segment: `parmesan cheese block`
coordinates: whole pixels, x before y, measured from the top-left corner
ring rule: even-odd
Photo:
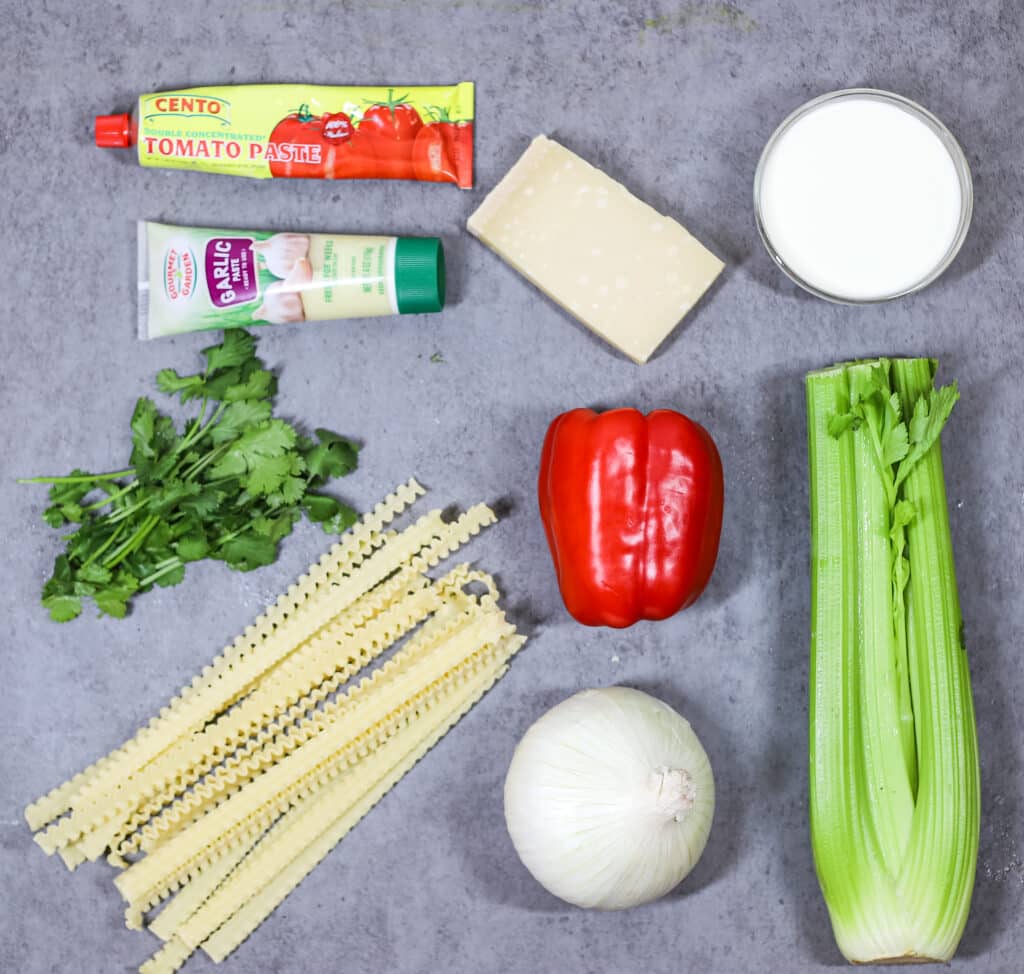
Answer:
[[[541,290],[605,340],[637,362],[644,364],[712,283],[725,265],[679,224],[630,194],[624,187],[559,144],[540,134],[470,218],[467,228]]]

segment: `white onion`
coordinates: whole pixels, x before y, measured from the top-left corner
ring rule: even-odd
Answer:
[[[630,907],[662,897],[692,870],[707,844],[714,810],[714,783],[708,757],[688,722],[669,706],[645,693],[622,686],[580,692],[551,709],[530,727],[515,751],[505,782],[505,818],[514,847],[527,869],[549,892],[577,906],[610,910]]]

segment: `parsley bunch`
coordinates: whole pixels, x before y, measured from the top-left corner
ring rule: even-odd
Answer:
[[[279,542],[304,514],[329,533],[341,533],[357,519],[353,509],[318,491],[330,478],[348,474],[357,466],[357,444],[320,428],[313,439],[302,435],[290,424],[271,415],[277,379],[255,355],[255,339],[244,330],[225,331],[222,343],[203,350],[207,365],[202,372],[183,376],[168,368],[156,376],[159,390],[178,395],[183,403],[198,399],[200,409],[179,434],[172,419],[158,410],[151,398],[138,399],[131,422],[132,450],[129,469],[96,475],[76,469],[66,477],[36,477],[22,483],[52,483],[43,519],[54,528],[77,524],[42,591],[42,603],[56,622],[67,622],[80,614],[84,597],[91,597],[102,614],[124,618],[130,598],[155,586],[173,586],[184,579],[186,563],[207,558],[221,560],[234,570],[249,571],[275,561]]]

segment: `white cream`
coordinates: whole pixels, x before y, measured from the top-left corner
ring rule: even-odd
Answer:
[[[951,153],[930,126],[909,110],[877,98],[851,95],[825,102],[800,117],[781,133],[763,161],[759,190],[762,226],[771,246],[792,273],[817,290],[841,299],[860,301],[892,297],[920,285],[943,262],[958,234],[963,201],[957,168]]]

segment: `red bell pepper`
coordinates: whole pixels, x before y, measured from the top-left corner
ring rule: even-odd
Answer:
[[[724,486],[721,460],[711,436],[700,425],[672,410],[656,410],[646,416],[632,408],[617,409],[601,414],[581,407],[558,416],[549,427],[542,452],[538,488],[540,508],[563,599],[572,617],[586,625],[624,628],[642,619],[661,620],[692,604],[706,587],[716,560],[723,513]]]

